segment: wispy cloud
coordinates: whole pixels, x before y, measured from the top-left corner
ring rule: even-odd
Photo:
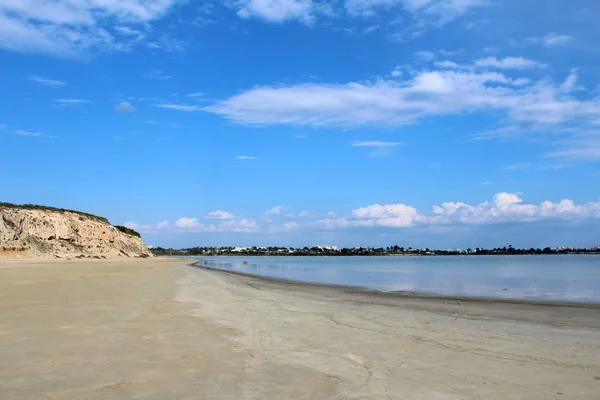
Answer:
[[[143,35],[142,31],[138,30],[139,29],[134,29],[128,26],[119,25],[114,27],[114,30],[119,33],[125,35],[129,35],[134,36]]]
[[[430,51],[417,51],[415,54],[416,58],[425,61],[430,61],[436,58],[436,54],[434,52]]]
[[[542,41],[545,47],[554,47],[564,45],[571,41],[572,37],[568,35],[562,34],[550,33],[543,37]]]
[[[204,97],[204,93],[198,92],[194,92],[196,93],[191,93],[187,94],[187,97],[193,98]]]
[[[549,33],[545,35],[540,37],[529,37],[524,40],[524,43],[529,44],[541,45],[547,48],[551,48],[563,46],[571,42],[573,38],[570,35],[554,33]],[[517,45],[521,44],[521,42],[512,41],[513,44]]]
[[[360,126],[399,126],[413,123],[425,117],[462,114],[477,111],[500,112],[509,123],[525,126],[546,126],[554,130],[563,124],[590,124],[600,112],[600,104],[593,98],[582,96],[575,98],[564,92],[561,81],[558,85],[547,79],[532,81],[525,77],[511,77],[498,72],[461,70],[433,70],[417,71],[401,80],[380,80],[370,83],[324,84],[304,83],[287,86],[268,86],[256,87],[201,109],[221,115],[237,123],[251,125],[285,124],[290,125],[355,127]],[[570,75],[567,79],[571,82],[574,78]],[[503,60],[504,65],[510,64]]]
[[[397,142],[375,141],[357,141],[352,143],[353,148],[354,147],[393,147],[402,145],[402,143],[401,142]]]
[[[316,19],[316,14],[320,10],[312,0],[281,0],[273,1],[251,0],[240,0],[235,3],[238,10],[237,15],[242,18],[246,18],[255,17],[269,21],[279,23],[288,20],[297,20],[308,25],[312,25]]]
[[[113,31],[114,20],[122,21],[142,27],[150,21],[161,18],[175,4],[177,0],[88,1],[57,0],[50,2],[41,0],[27,0],[23,1],[0,1],[0,48],[8,50],[29,53],[43,53],[66,57],[81,57],[92,50],[120,50],[127,49],[130,42],[138,40],[137,36],[131,39],[134,28],[118,25]],[[114,35],[119,33],[120,37]]]
[[[501,69],[514,69],[537,68],[544,68],[547,66],[545,64],[529,59],[521,57],[507,57],[503,59],[498,59],[495,57],[487,57],[489,58],[479,59],[474,62],[475,67],[489,67]]]
[[[240,155],[235,157],[236,160],[257,160],[258,158],[259,157],[243,155]]]
[[[148,79],[163,80],[169,80],[175,77],[171,76],[173,75],[169,75],[165,74],[163,70],[157,69],[159,70],[153,70],[145,74],[144,73],[144,77]]]
[[[23,136],[27,136],[36,137],[44,136],[44,134],[39,132],[30,131],[24,130],[11,130],[10,133],[17,135]]]
[[[176,104],[159,104],[155,106],[157,107],[181,111],[191,112],[202,111],[204,110],[204,107],[196,106],[197,105]]]
[[[75,105],[82,104],[91,103],[91,101],[86,99],[56,99],[53,101],[60,104],[69,105]]]
[[[48,86],[54,87],[58,87],[62,86],[66,84],[66,82],[47,78],[39,76],[30,76],[29,79],[35,82]]]
[[[523,163],[519,163],[511,164],[504,166],[504,169],[509,170],[520,170],[530,168],[532,165],[533,164],[529,162],[525,162]]]

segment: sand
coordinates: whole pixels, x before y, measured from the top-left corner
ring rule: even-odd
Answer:
[[[187,260],[146,260],[8,261],[0,262],[0,399],[422,399],[427,400],[484,399],[600,399],[600,307],[596,305],[509,302],[378,294],[355,289],[282,282],[238,275],[186,266]]]

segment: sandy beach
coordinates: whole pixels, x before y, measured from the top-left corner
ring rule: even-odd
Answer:
[[[600,306],[587,304],[510,302],[373,293],[352,288],[322,286],[269,280],[187,266],[190,260],[172,259],[143,260],[0,261],[0,399],[416,399],[431,400],[488,399],[600,399]]]

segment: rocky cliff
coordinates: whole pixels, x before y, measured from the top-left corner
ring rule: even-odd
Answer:
[[[104,218],[80,212],[36,206],[17,206],[5,203],[0,203],[0,257],[19,258],[108,258],[131,257],[148,257],[153,256],[136,232],[120,227],[123,231],[112,225]]]

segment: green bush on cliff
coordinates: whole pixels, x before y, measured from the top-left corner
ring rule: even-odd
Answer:
[[[140,233],[130,228],[124,226],[118,225],[116,225],[115,228],[116,228],[121,232],[134,236],[141,237]]]
[[[4,202],[0,202],[0,208],[11,208],[31,210],[51,211],[56,212],[68,212],[78,214],[85,217],[107,223],[109,223],[108,219],[106,218],[80,211],[54,207],[30,204],[24,204],[20,205]]]

